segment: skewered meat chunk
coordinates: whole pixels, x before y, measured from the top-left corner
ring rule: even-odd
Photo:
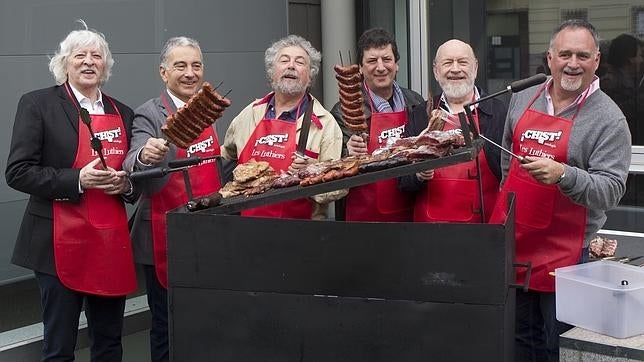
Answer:
[[[358,83],[362,80],[362,76],[360,73],[356,72],[355,74],[348,76],[344,76],[337,74],[335,76],[339,83],[343,84],[350,85]]]
[[[435,109],[431,111],[431,115],[428,127],[429,127],[429,131],[439,130],[439,131],[443,129],[445,122],[443,118],[441,116],[443,111],[440,109]]]
[[[352,64],[348,66],[344,66],[337,64],[335,66],[334,64],[334,69],[337,74],[345,77],[350,76],[359,72],[359,65],[357,64]]]
[[[204,82],[201,89],[190,98],[184,107],[180,108],[177,112],[167,117],[165,124],[161,127],[161,131],[165,134],[169,141],[182,148],[187,148],[200,136],[204,129],[212,125],[222,114],[225,109],[231,104],[230,100],[223,97],[218,93],[212,87],[208,82]]]
[[[360,68],[356,63],[345,67],[340,65],[334,65],[339,88],[339,97],[343,119],[346,127],[353,132],[359,134],[364,132],[369,128],[364,115],[362,91],[361,85],[362,81],[362,75],[360,72]]]
[[[345,100],[351,102],[358,100],[360,100],[361,103],[362,101],[362,93],[361,91],[353,92],[347,92],[341,89],[339,91],[340,96],[340,100]]]

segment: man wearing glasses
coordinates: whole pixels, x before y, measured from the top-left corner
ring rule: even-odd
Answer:
[[[192,144],[201,146],[184,149],[168,143],[161,132],[161,127],[169,116],[185,105],[188,100],[200,89],[204,70],[202,53],[198,41],[185,37],[175,37],[167,40],[160,57],[159,73],[166,87],[157,98],[151,99],[136,109],[133,124],[132,145],[123,165],[124,170],[138,171],[159,167],[167,167],[170,162],[176,159],[199,156],[203,158],[220,154],[220,149],[214,127],[207,127]],[[150,335],[151,361],[168,361],[168,314],[167,297],[166,212],[187,203],[188,197],[180,172],[174,172],[159,178],[142,179],[137,185],[141,187],[142,194],[131,231],[134,248],[135,261],[143,266],[146,282],[148,301],[152,317]],[[217,191],[220,186],[219,176],[214,163],[205,163],[189,168],[194,197],[206,196]]]

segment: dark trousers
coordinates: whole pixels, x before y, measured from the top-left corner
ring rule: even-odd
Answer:
[[[41,361],[53,362],[66,361],[74,361],[74,354],[78,332],[79,318],[84,302],[88,328],[88,334],[90,342],[90,353],[92,362],[116,362],[122,360],[122,347],[121,343],[125,297],[108,297],[86,294],[74,291],[64,286],[56,276],[35,272],[36,279],[40,290],[44,329],[44,336]]]
[[[143,265],[146,282],[147,295],[148,303],[152,317],[151,319],[150,340],[151,362],[165,362],[169,361],[169,348],[168,325],[168,312],[167,289],[162,286],[159,282],[156,275],[155,268],[153,265]]]
[[[517,289],[516,296],[515,335],[515,362],[546,362],[559,361],[559,335],[572,328],[571,325],[557,321],[556,316],[556,298],[555,293],[547,293],[532,291],[524,292]],[[588,249],[584,248],[582,252],[580,263],[588,262]]]

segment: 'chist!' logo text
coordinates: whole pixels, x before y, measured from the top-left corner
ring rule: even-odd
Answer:
[[[277,144],[281,144],[287,142],[288,140],[288,134],[286,133],[284,134],[273,134],[264,136],[257,139],[255,143],[255,146],[262,145],[266,145],[273,146]]]
[[[213,136],[210,136],[210,137],[206,139],[191,145],[187,150],[187,157],[189,157],[194,154],[198,152],[204,153],[207,149],[213,145]]]
[[[107,130],[99,132],[98,131],[95,135],[99,140],[104,141],[113,142],[114,139],[120,137],[122,133],[122,131],[120,127],[117,128],[112,130]]]
[[[384,130],[379,134],[378,139],[378,143],[380,144],[384,142],[388,139],[392,138],[396,139],[401,137],[405,130],[405,125],[401,125],[401,126],[395,128]]]
[[[553,142],[560,139],[562,135],[562,131],[553,132],[537,130],[525,130],[521,135],[521,142],[527,139],[536,141],[540,144],[544,144]]]

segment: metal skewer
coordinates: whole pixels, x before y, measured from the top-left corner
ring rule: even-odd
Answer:
[[[482,134],[479,134],[479,136],[488,142],[497,147],[511,156],[516,158],[522,163],[527,163],[530,162],[525,159],[525,157],[521,156],[520,156],[505,148],[486,137]]]
[[[93,150],[97,153],[99,157],[104,170],[107,170],[107,166],[102,150],[103,149],[101,141],[97,138],[92,129],[91,124],[91,117],[87,109],[81,106],[80,111],[80,116],[83,123],[86,124],[91,136],[90,145]]]

